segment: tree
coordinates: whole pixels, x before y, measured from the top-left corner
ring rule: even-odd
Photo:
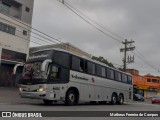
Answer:
[[[97,57],[96,56],[92,56],[92,58],[91,59],[101,62],[109,66],[114,68],[114,66],[111,62],[107,62],[109,61],[101,56]]]

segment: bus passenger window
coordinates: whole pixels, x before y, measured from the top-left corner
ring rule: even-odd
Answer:
[[[96,74],[101,77],[102,75],[102,67],[100,65],[96,65]]]
[[[117,72],[115,72],[115,80],[117,81],[121,81],[121,73]]]
[[[82,60],[80,60],[80,64],[79,69],[80,71],[84,71],[84,61]]]
[[[86,61],[82,59],[80,59],[80,62],[79,71],[87,72],[87,61]]]
[[[102,67],[102,77],[106,77],[106,71],[105,67]]]
[[[122,81],[125,83],[127,83],[127,75],[123,74],[122,75]]]
[[[107,78],[112,79],[114,79],[114,70],[107,68]]]
[[[55,66],[51,66],[50,71],[49,78],[52,79],[59,79],[60,77],[60,68],[59,68]]]
[[[68,68],[70,65],[70,61],[69,63],[70,60],[69,55],[65,53],[61,52],[56,52],[54,56],[54,62],[58,64]]]
[[[132,84],[132,77],[130,76],[128,76],[127,84],[128,82],[128,84]]]
[[[78,58],[73,56],[72,59],[72,69],[75,70],[79,70],[80,68],[79,69],[80,59]]]
[[[95,74],[95,64],[91,63],[92,62],[87,62],[87,73],[91,74]]]

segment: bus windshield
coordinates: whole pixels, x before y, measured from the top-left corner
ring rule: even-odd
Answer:
[[[42,75],[41,68],[42,62],[35,62],[33,63],[27,63],[24,67],[23,75],[23,79],[40,79],[44,78],[43,73]]]

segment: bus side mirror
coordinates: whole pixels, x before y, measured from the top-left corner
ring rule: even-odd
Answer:
[[[48,60],[43,61],[41,68],[41,71],[44,72],[48,69],[47,68],[48,64],[52,62],[52,60],[50,59],[46,59]]]
[[[14,76],[16,74],[17,68],[21,66],[22,67],[26,64],[22,63],[19,63],[21,64],[16,64],[14,67],[13,72]]]

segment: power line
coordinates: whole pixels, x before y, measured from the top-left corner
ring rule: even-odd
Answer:
[[[108,32],[112,34],[118,38],[122,39],[123,41],[124,39],[124,38],[115,33],[111,31],[105,27],[101,25],[97,22],[94,20],[90,18],[80,11],[67,2],[65,1],[63,1],[63,5],[65,3],[66,4],[73,9],[84,16],[85,17],[92,22],[102,28]]]
[[[23,37],[16,35],[14,35],[25,40],[26,40],[28,41],[30,40]],[[32,42],[39,45],[43,45],[34,41],[30,41],[32,40],[29,41]]]
[[[74,13],[78,16],[83,20],[96,29],[100,32],[109,37],[112,38],[112,39],[117,41],[118,42],[122,42],[122,41],[108,34],[104,31],[99,28],[95,25],[89,21],[87,20],[79,14],[69,6],[68,6],[64,0],[63,1],[57,0],[62,3],[63,3],[64,7],[65,6]]]
[[[43,38],[48,40],[49,41],[53,43],[57,43],[56,44],[58,43],[54,41],[39,34],[30,30],[30,29],[25,28],[15,23],[8,20],[4,18],[0,17],[1,20],[4,20],[15,25],[20,27],[24,29],[29,31],[30,32]],[[42,41],[45,41],[41,39],[36,37],[29,34],[26,34],[34,38],[38,39]],[[18,21],[16,21],[21,23],[23,22]],[[15,30],[21,32],[23,31]],[[64,47],[63,44],[62,46]],[[31,42],[33,42],[32,40]],[[45,42],[47,42],[46,40]],[[24,24],[25,23],[23,23],[23,24]],[[29,42],[29,39],[28,40]],[[61,43],[62,43],[62,42],[61,41]]]
[[[26,29],[30,32],[40,36],[42,37],[42,35],[41,35],[37,33],[35,33],[38,32],[48,37],[57,41],[61,43],[64,43],[58,39],[46,34],[47,33],[44,33],[38,30],[37,29],[30,26],[12,17],[8,16],[9,17],[13,19],[19,23],[20,23],[26,26],[31,29],[30,31],[29,29],[22,27],[22,26],[8,20],[4,18],[0,17],[0,19],[2,19],[6,21],[16,25],[24,29]],[[34,30],[37,32],[33,32],[35,31],[31,31]],[[47,37],[45,37],[45,38],[46,38]],[[44,37],[44,36],[43,36],[43,37]]]
[[[48,41],[34,36],[29,34],[25,34],[28,35],[29,35],[29,36],[41,41],[46,42],[50,44],[53,44],[54,43],[57,44],[57,42],[51,41],[48,40]],[[22,31],[16,30],[17,31],[23,33]],[[29,38],[28,41],[30,41]],[[52,43],[51,43],[51,42],[52,42]]]
[[[134,52],[133,52],[135,55],[147,65],[156,71],[160,72],[159,70],[152,65],[146,61],[145,61],[143,57],[142,59],[142,56],[137,54]]]
[[[60,48],[65,49],[66,47],[66,45],[62,43],[58,43],[52,40],[50,40],[50,39],[45,37],[38,34],[35,35],[38,35],[46,39],[46,40],[39,38],[27,33],[27,35],[41,41],[46,42],[50,44],[58,44]],[[17,35],[16,34],[14,35],[25,40],[28,40],[26,41],[32,42],[38,45],[44,45],[39,43],[28,39]],[[72,50],[72,51],[77,53],[77,51],[73,48],[70,47],[69,49]],[[22,31],[16,29],[15,31],[17,31],[23,33]],[[9,21],[8,20],[8,22],[9,22]],[[16,23],[16,25],[17,25],[17,24]],[[28,30],[28,29],[27,28],[27,30]]]
[[[51,37],[51,36],[49,37],[53,39],[50,39],[46,37],[37,33],[32,31],[29,29],[22,27],[22,26],[8,20],[4,18],[0,17],[1,20],[4,20],[13,24],[20,27],[21,28],[22,28],[29,31],[30,32],[43,38],[46,39],[46,40],[42,40],[42,39],[36,37],[29,34],[26,34],[34,38],[42,41],[45,42],[50,43],[46,41],[47,40],[49,41],[53,43],[51,44],[55,43],[54,44],[59,44],[61,48],[62,46],[62,48],[65,47],[63,48],[67,47],[62,43],[64,42],[58,41],[58,38],[57,41],[56,38]],[[24,23],[19,21],[15,19],[16,21],[31,28],[32,29],[34,28],[32,27],[31,27],[25,24]],[[69,49],[73,50],[71,51],[78,52],[72,48]],[[35,31],[39,31],[42,35],[42,33],[41,31],[37,30]],[[50,35],[46,35],[48,34],[43,33],[44,34],[47,36],[48,36]],[[25,38],[21,37],[21,38],[26,40]],[[21,32],[23,31],[15,30]],[[13,19],[15,18],[9,17]],[[30,40],[28,38],[28,41],[30,41]],[[31,41],[32,43],[33,42],[35,41]],[[56,41],[56,42],[54,41],[56,40]],[[40,45],[39,43],[38,45]]]

